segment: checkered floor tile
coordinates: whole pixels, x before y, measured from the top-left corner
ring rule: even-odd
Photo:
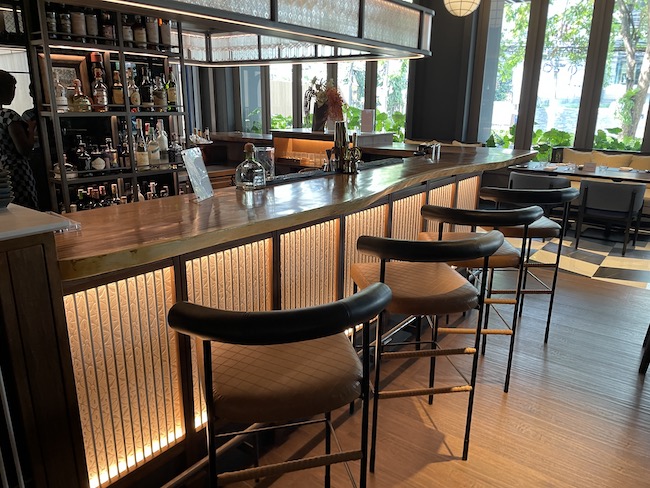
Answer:
[[[563,270],[595,279],[641,288],[650,289],[650,235],[640,235],[636,245],[628,244],[625,256],[621,256],[622,248],[622,235],[616,234],[605,236],[593,229],[588,229],[581,237],[578,250],[574,247],[575,238],[571,233],[564,239],[560,266]],[[558,239],[550,241],[534,241],[532,259],[538,262],[547,263],[554,262],[557,251]]]

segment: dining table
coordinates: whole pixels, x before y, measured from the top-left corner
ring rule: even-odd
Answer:
[[[637,182],[650,184],[650,170],[641,170],[628,167],[622,167],[622,168],[584,164],[541,162],[532,162],[518,164],[509,166],[509,169],[517,171],[560,176],[572,176],[582,178],[591,178],[608,179],[612,181],[620,181]]]

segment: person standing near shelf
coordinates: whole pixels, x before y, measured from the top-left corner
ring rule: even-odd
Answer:
[[[16,80],[14,76],[4,70],[0,70],[0,169],[8,170],[11,174],[11,183],[14,195],[14,203],[31,208],[38,209],[38,203],[34,176],[29,163],[29,158],[34,144],[35,120],[25,122],[19,114],[13,110],[3,107],[12,103],[15,96]]]

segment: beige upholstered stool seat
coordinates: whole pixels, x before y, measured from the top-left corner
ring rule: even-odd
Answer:
[[[520,260],[520,251],[507,241],[505,239],[503,243],[496,252],[489,257],[488,264],[488,268],[503,268],[518,267]],[[481,234],[477,232],[442,232],[442,240],[454,240],[471,238]],[[483,265],[484,258],[454,262],[448,263],[460,267],[481,268]],[[436,232],[421,232],[418,237],[418,240],[433,241],[437,241],[439,234]]]
[[[239,422],[267,422],[309,417],[325,411],[332,411],[357,399],[361,393],[362,365],[350,341],[344,334],[340,333],[332,336],[289,344],[253,346],[213,343],[213,366],[215,413],[218,418]]]
[[[393,298],[386,310],[393,313],[432,315],[462,312],[475,308],[478,304],[478,290],[457,272],[445,263],[433,262],[428,263],[414,262],[391,261],[386,263],[386,276],[384,281],[392,290]],[[354,263],[351,268],[351,277],[358,286],[363,289],[375,282],[380,281],[380,263]]]
[[[548,238],[559,237],[561,230],[561,225],[554,221],[544,216],[543,216],[528,226],[528,238]],[[500,227],[498,230],[502,232],[505,237],[521,238],[523,236],[524,228],[523,226],[515,226],[513,227]]]

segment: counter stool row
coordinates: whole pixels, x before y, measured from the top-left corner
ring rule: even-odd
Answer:
[[[169,325],[179,332],[196,337],[201,355],[200,368],[203,379],[208,418],[206,431],[208,456],[207,461],[210,486],[218,486],[248,479],[257,479],[320,466],[325,466],[325,487],[331,484],[330,464],[359,460],[360,464],[359,486],[366,486],[368,463],[371,471],[375,469],[379,400],[425,395],[431,405],[434,395],[459,392],[469,394],[462,457],[467,460],[481,336],[498,332],[488,327],[486,304],[507,303],[514,307],[512,323],[500,332],[511,336],[505,388],[507,392],[526,267],[526,248],[530,230],[542,217],[542,208],[530,205],[524,208],[492,210],[464,210],[425,206],[421,214],[440,223],[438,233],[422,233],[418,242],[362,235],[357,242],[358,250],[376,257],[377,262],[353,264],[351,270],[356,292],[350,297],[328,304],[301,309],[260,312],[239,312],[219,310],[184,302],[174,304],[168,315]],[[281,427],[309,424],[324,422],[325,454],[224,473],[219,471],[217,455],[218,439],[226,435],[236,439]],[[381,369],[384,361],[428,359],[429,379],[426,386],[408,389],[390,389],[382,384]],[[360,446],[355,449],[332,452],[332,439],[338,445],[329,413],[358,399],[362,400]],[[391,313],[418,317],[416,340],[386,347],[381,337]],[[460,371],[463,381],[452,386],[435,386],[435,360],[439,358],[468,357],[471,361],[470,371]],[[494,298],[492,277],[494,269],[510,267],[518,270],[515,296],[507,301]],[[557,203],[537,192],[524,199],[517,190],[489,189],[483,193],[489,198],[507,201],[506,195],[516,195],[513,202],[519,204],[540,196],[542,204]],[[473,339],[467,346],[447,348],[440,342],[441,334],[472,333]],[[440,326],[438,317],[461,312],[467,313],[467,322],[473,325],[458,329]],[[360,356],[343,332],[363,323]],[[370,387],[370,322],[375,324],[374,361],[374,387]],[[223,421],[251,426],[236,432],[217,434],[217,424]],[[520,250],[504,240],[504,229],[516,229],[523,240]],[[471,226],[473,231],[466,233],[442,232],[443,222]],[[472,283],[457,271],[457,266],[475,269],[476,283]],[[431,325],[431,338],[424,341],[419,332],[422,321]],[[370,440],[368,433],[370,392],[373,402]],[[477,233],[477,227],[498,229]]]

